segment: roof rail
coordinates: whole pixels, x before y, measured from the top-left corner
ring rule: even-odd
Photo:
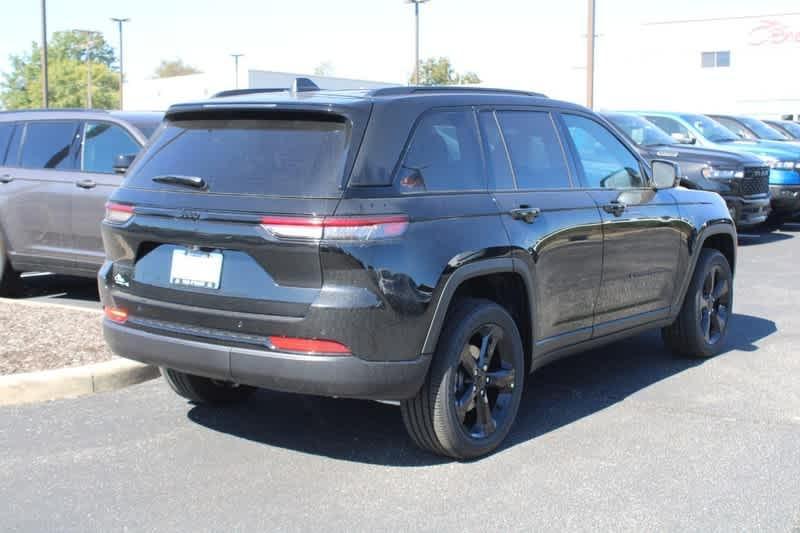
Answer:
[[[283,92],[290,90],[286,88],[248,88],[246,89],[238,89],[224,90],[214,94],[211,98],[216,98],[233,96],[262,93]]]
[[[269,88],[253,88],[224,90],[215,94],[210,98],[215,98],[235,96],[253,94],[266,93],[285,92],[289,91],[294,94],[301,92],[319,91],[320,89],[311,79],[303,77],[299,77],[294,79],[291,87],[285,88],[279,88],[275,87]]]
[[[392,96],[407,95],[423,93],[443,93],[456,92],[461,93],[465,92],[483,94],[503,94],[529,96],[548,98],[542,93],[518,90],[481,87],[474,87],[463,85],[434,85],[432,86],[400,86],[380,88],[370,91],[370,96]]]
[[[109,113],[109,110],[101,109],[73,108],[38,108],[34,109],[24,109],[4,110],[0,110],[0,113],[4,113],[8,114],[13,113],[27,113],[32,112],[36,113],[53,112],[81,112],[104,113]]]

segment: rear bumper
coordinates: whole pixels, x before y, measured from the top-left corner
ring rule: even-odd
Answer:
[[[106,319],[103,327],[106,340],[113,351],[120,356],[151,364],[211,378],[275,390],[295,393],[379,400],[402,400],[414,396],[421,386],[426,376],[430,362],[430,356],[421,356],[413,361],[393,362],[380,362],[368,361],[352,356],[317,356],[280,353],[265,350],[234,347],[156,334],[117,324]]]
[[[749,198],[724,196],[732,218],[735,222],[737,227],[747,227],[756,225],[764,222],[767,218],[771,210],[771,203],[769,195],[763,196],[765,197],[752,199]]]

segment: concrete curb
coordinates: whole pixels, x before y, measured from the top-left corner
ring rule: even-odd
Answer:
[[[155,367],[125,359],[113,359],[113,360],[84,366],[0,376],[0,406],[4,406],[76,397],[106,391],[119,389],[159,377],[159,370]]]

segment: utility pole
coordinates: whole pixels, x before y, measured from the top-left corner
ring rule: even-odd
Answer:
[[[587,42],[587,67],[586,69],[587,105],[591,110],[594,105],[594,78],[595,56],[595,0],[588,0],[588,19]]]
[[[235,88],[238,89],[239,85],[239,58],[243,56],[245,54],[238,53],[234,53],[236,54],[229,54],[234,58],[235,68]]]
[[[415,85],[419,85],[419,68],[420,64],[419,51],[419,4],[428,2],[430,0],[406,0],[406,3],[414,4],[415,14],[415,59],[413,80]]]
[[[44,109],[48,108],[48,69],[47,46],[46,12],[46,0],[41,0],[41,58],[41,66],[42,92],[42,105]]]
[[[119,46],[119,63],[120,73],[119,102],[120,110],[124,109],[123,98],[124,73],[123,50],[123,23],[129,22],[131,18],[112,18],[110,19],[118,24]]]

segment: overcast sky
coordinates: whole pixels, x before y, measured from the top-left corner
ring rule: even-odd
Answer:
[[[331,62],[335,76],[405,83],[413,67],[413,7],[396,0],[48,0],[48,31],[86,29],[104,32],[106,39],[116,46],[118,32],[109,17],[131,17],[125,28],[125,72],[129,79],[149,77],[162,58],[179,58],[205,71],[234,70],[230,52],[245,53],[240,64],[243,72],[249,68],[308,73],[323,61]],[[548,91],[553,83],[548,81],[556,72],[577,71],[585,64],[586,0],[433,0],[421,6],[421,56],[449,56],[457,70],[473,70],[490,85]],[[780,13],[800,10],[800,0],[597,0],[598,56],[602,56],[602,36],[625,30],[626,25],[655,20]],[[9,69],[8,55],[29,49],[31,41],[40,39],[40,12],[38,0],[3,0],[0,46],[0,73]]]

